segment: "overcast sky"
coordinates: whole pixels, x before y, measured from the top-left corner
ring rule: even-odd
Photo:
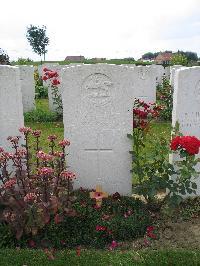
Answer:
[[[39,60],[39,56],[33,53],[26,39],[26,27],[31,24],[40,26],[47,25],[47,34],[50,39],[50,44],[48,48],[47,60],[62,60],[68,55],[83,55],[88,58],[95,57],[117,58],[130,57],[139,58],[145,52],[152,51],[173,50],[196,51],[200,58],[200,0],[55,0],[2,0],[0,7],[0,48],[2,48],[9,54],[11,61],[19,57],[28,58]]]

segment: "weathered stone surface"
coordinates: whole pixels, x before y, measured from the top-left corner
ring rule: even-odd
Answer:
[[[136,88],[137,88],[135,97],[139,98],[147,102],[155,102],[156,100],[156,87],[157,83],[156,81],[157,73],[156,69],[151,67],[152,66],[138,66],[133,68],[134,74],[134,83]]]
[[[23,111],[26,112],[31,111],[35,109],[35,90],[34,71],[34,67],[32,66],[19,66],[20,72],[20,78],[22,97],[23,107]]]
[[[182,65],[174,65],[170,67],[170,84],[173,88],[174,86],[174,81],[175,71],[178,69],[182,68]]]
[[[177,121],[180,126],[180,132],[185,135],[189,135],[194,136],[200,138],[200,67],[191,67],[189,68],[183,67],[175,71],[174,84],[173,112],[172,115],[172,124],[174,127]],[[197,178],[196,181],[198,186],[197,193],[200,196],[200,178]],[[176,160],[176,156],[172,156],[172,160]],[[200,171],[200,164],[197,168],[198,171]]]
[[[18,129],[24,125],[23,113],[22,96],[20,85],[20,73],[19,68],[15,67],[7,66],[0,66],[0,126],[0,146],[6,149],[11,146],[10,145],[7,140],[7,137],[10,136],[20,135]]]
[[[94,188],[98,185],[102,185],[104,191],[111,193],[119,192],[124,195],[130,195],[132,188],[132,176],[130,172],[131,166],[131,157],[129,153],[133,145],[127,137],[127,133],[132,133],[132,113],[133,101],[136,96],[149,101],[153,99],[152,93],[150,92],[141,85],[148,82],[150,69],[140,68],[135,69],[130,67],[104,64],[96,64],[94,65],[74,66],[63,69],[61,76],[64,123],[64,137],[70,139],[71,145],[69,149],[68,164],[72,170],[77,173],[77,179],[75,182],[75,188],[79,187]]]

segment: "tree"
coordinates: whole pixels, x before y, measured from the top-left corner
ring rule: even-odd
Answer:
[[[0,65],[10,65],[9,57],[5,52],[4,50],[0,48]]]
[[[45,60],[45,56],[47,52],[47,50],[46,48],[49,43],[49,39],[46,35],[46,26],[43,25],[41,28],[39,26],[29,25],[31,26],[27,27],[27,33],[26,35],[27,39],[31,46],[34,52],[38,54],[41,58],[42,54],[44,57],[44,62]]]
[[[188,62],[188,61],[187,57],[183,54],[182,55],[179,51],[178,53],[174,54],[171,61],[172,65],[181,65],[186,66]]]
[[[148,52],[142,55],[142,59],[144,59],[148,60],[149,59],[150,60],[155,58],[155,57],[154,53],[150,52]]]

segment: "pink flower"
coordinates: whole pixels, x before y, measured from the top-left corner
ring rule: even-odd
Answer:
[[[22,158],[23,157],[26,155],[27,155],[27,150],[23,148],[18,148],[16,154],[18,156]]]
[[[11,179],[5,182],[5,184],[3,186],[4,189],[9,189],[15,185],[16,183],[16,179],[14,178]]]
[[[9,140],[11,143],[18,144],[20,136],[19,138],[18,136],[12,137],[10,136],[6,139]]]
[[[38,172],[40,176],[41,175],[45,175],[44,176],[53,174],[54,172],[54,170],[52,168],[48,167],[42,167],[44,168],[40,168]]]
[[[47,139],[50,141],[53,141],[57,139],[57,136],[55,135],[49,135]]]
[[[21,127],[23,128],[19,128],[19,132],[23,133],[25,135],[29,134],[28,133],[32,132],[32,129],[29,127]]]
[[[41,135],[41,130],[33,130],[32,133],[33,136],[36,137],[40,137]]]
[[[0,149],[0,153],[4,152],[4,150],[1,146]]]
[[[62,147],[65,147],[70,145],[70,141],[66,140],[63,140],[59,142],[58,145]]]
[[[65,179],[70,179],[71,180],[76,177],[75,173],[68,171],[64,170],[66,171],[62,171],[60,175],[62,177]]]
[[[63,152],[55,151],[53,155],[57,157],[63,158],[64,157],[64,153]]]
[[[34,193],[29,193],[24,197],[24,201],[27,202],[35,202],[37,199],[37,195]]]
[[[42,151],[39,151],[36,156],[38,156],[36,157],[44,161],[52,161],[54,157],[51,155],[47,154]]]
[[[109,250],[111,250],[115,249],[118,245],[118,243],[117,242],[113,240],[111,244],[109,246]]]

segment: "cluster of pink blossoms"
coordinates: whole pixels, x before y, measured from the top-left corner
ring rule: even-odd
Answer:
[[[9,189],[13,187],[16,183],[16,178],[12,178],[10,179],[4,183],[3,187],[5,188],[3,189]]]
[[[76,177],[75,173],[68,171],[64,170],[66,171],[62,171],[60,175],[61,177],[67,180],[72,180],[76,178]]]
[[[37,154],[37,158],[47,162],[48,161],[52,161],[54,157],[53,156],[42,151],[39,151]]]
[[[27,194],[24,198],[24,202],[35,202],[37,199],[37,195],[35,193],[31,193],[31,192]]]
[[[54,173],[54,170],[50,167],[43,167],[39,169],[38,172],[39,175],[46,176],[50,175]]]

